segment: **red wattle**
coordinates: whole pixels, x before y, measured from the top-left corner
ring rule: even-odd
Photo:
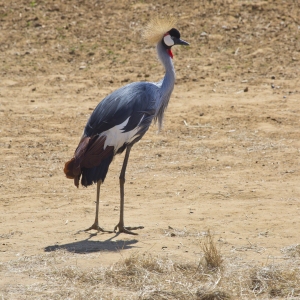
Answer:
[[[167,49],[167,51],[170,57],[173,59],[173,54],[171,50],[172,49]]]

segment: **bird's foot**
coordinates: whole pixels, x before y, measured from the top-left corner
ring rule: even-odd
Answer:
[[[112,233],[115,231],[105,230],[98,225],[99,224],[95,222],[92,226],[84,230],[84,231],[97,230],[99,232],[103,232]]]
[[[119,229],[118,233],[125,233],[127,234],[138,235],[137,233],[130,231],[132,230],[136,230],[145,228],[143,227],[145,226],[130,227],[126,227],[122,224],[119,223],[115,226],[114,231],[115,233],[118,227]]]

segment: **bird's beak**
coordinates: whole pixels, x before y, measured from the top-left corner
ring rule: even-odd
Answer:
[[[174,43],[174,45],[189,45],[189,43],[179,38],[173,37]]]

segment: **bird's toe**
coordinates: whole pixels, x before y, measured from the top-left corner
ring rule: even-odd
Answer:
[[[101,227],[96,223],[95,222],[92,226],[84,230],[84,231],[97,230],[98,232],[102,232],[113,233],[113,231],[107,230],[106,230]]]
[[[143,229],[144,227],[145,226],[130,227],[126,227],[122,225],[118,224],[117,224],[114,229],[114,231],[115,233],[117,229],[119,229],[118,233],[124,233],[128,234],[137,235],[139,234],[131,231],[134,230]]]

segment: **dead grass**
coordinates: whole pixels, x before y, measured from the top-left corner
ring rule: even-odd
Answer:
[[[223,261],[220,251],[217,247],[212,235],[209,230],[208,230],[207,234],[202,242],[200,246],[204,254],[205,265],[207,269],[212,271],[217,270],[221,270]]]
[[[85,268],[77,266],[77,259],[79,254],[74,254],[60,250],[47,254],[22,257],[16,260],[2,263],[0,269],[0,276],[14,276],[16,284],[7,285],[1,290],[0,295],[4,299],[100,299],[135,299],[146,300],[193,299],[197,300],[238,299],[270,299],[274,298],[287,299],[298,299],[300,295],[300,259],[293,257],[284,260],[282,264],[270,264],[263,266],[245,264],[237,257],[223,257],[215,243],[212,235],[209,232],[200,245],[206,262],[204,266],[200,257],[195,257],[195,261],[191,262],[178,261],[166,255],[162,256],[152,254],[147,252],[143,253],[136,252],[127,257],[121,259],[116,263],[108,267],[104,267],[99,263],[98,256],[91,254],[86,254],[84,259],[94,261],[95,268]]]
[[[300,255],[300,244],[296,244],[298,245],[294,245],[283,248],[281,251],[283,253],[288,257],[296,258],[298,257],[299,259]]]
[[[266,295],[271,298],[280,297],[285,297],[300,296],[300,271],[294,268],[290,269],[284,269],[279,266],[269,266],[265,267],[259,268],[254,268],[250,276],[251,282],[251,289],[256,296],[261,295]]]
[[[209,292],[205,292],[199,291],[196,293],[197,299],[202,300],[224,300],[229,299],[231,298],[228,293],[218,290],[214,290],[216,291]]]
[[[139,299],[189,299],[196,293],[197,269],[197,265],[183,265],[176,263],[168,257],[161,257],[155,256],[149,253],[144,253],[142,254],[136,253],[116,264],[104,273],[106,281],[117,286],[127,287],[132,286],[134,290],[138,290]],[[187,275],[193,273],[194,277]]]

